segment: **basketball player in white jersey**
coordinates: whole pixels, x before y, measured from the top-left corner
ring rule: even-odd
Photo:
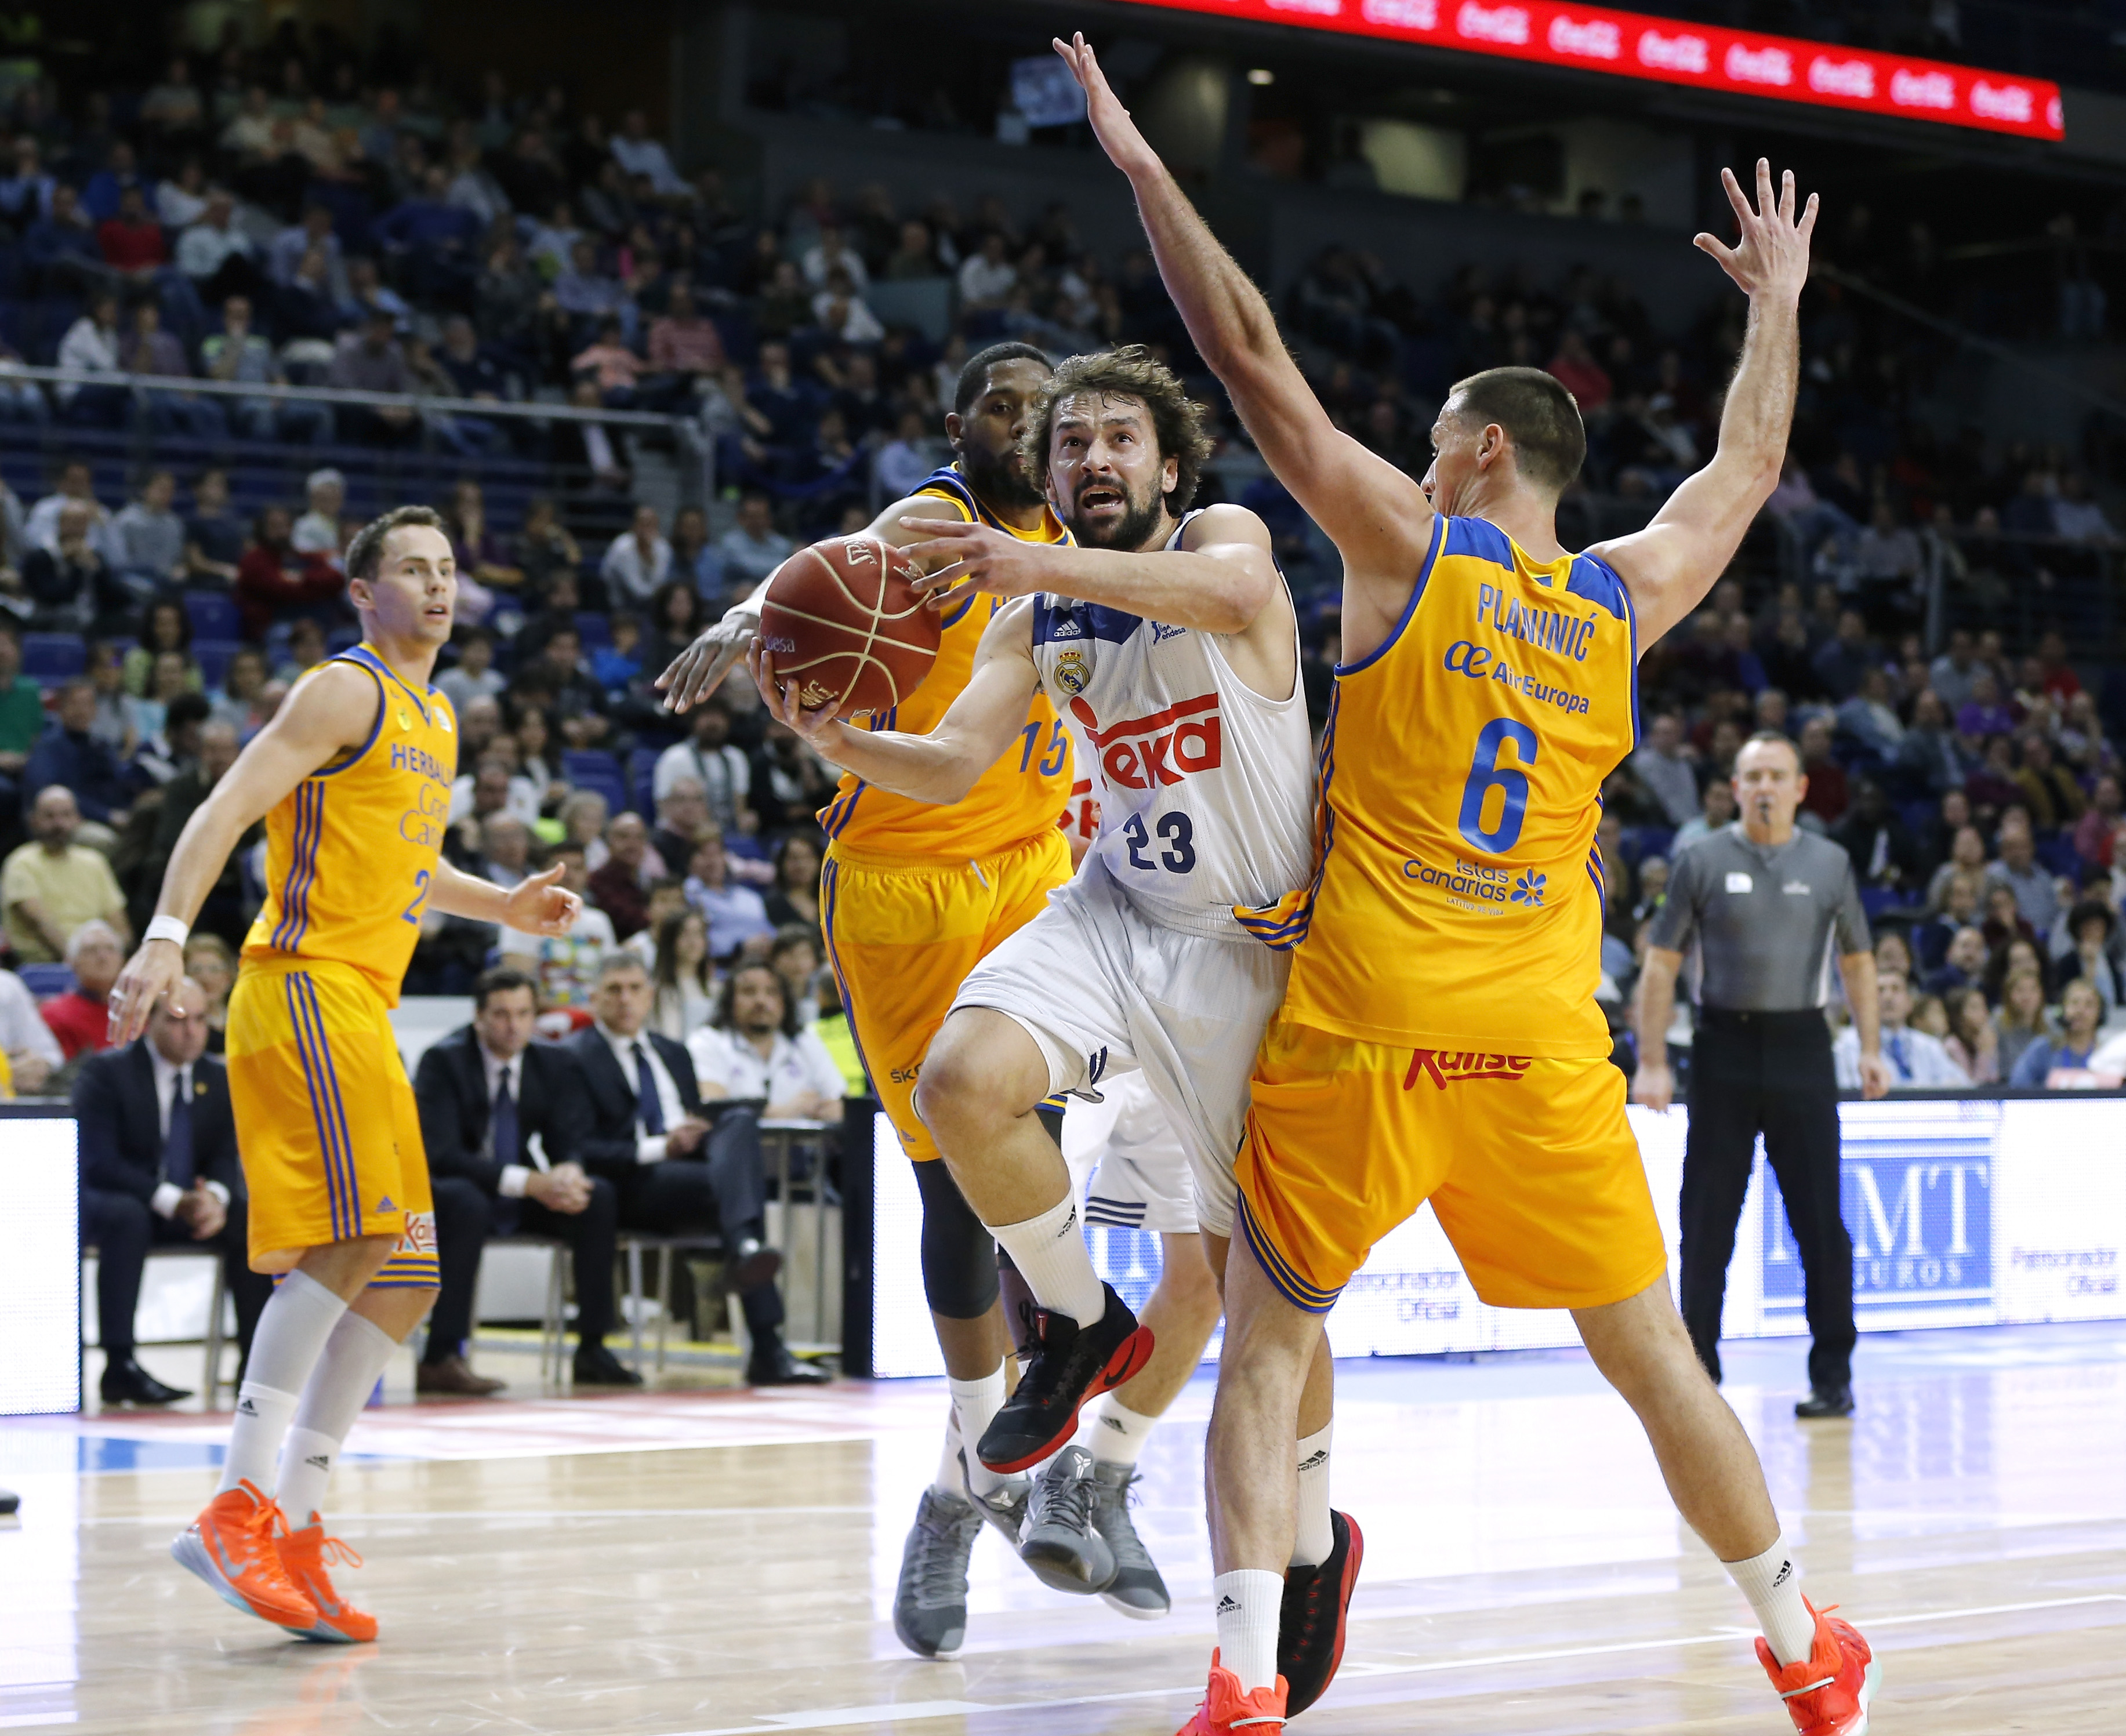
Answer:
[[[952,802],[1010,745],[1033,692],[1046,690],[1101,780],[1100,831],[1076,877],[968,976],[924,1063],[916,1105],[964,1194],[1018,1267],[1042,1310],[1019,1385],[978,1443],[979,1457],[998,1473],[1037,1465],[1070,1441],[1083,1402],[1136,1375],[1153,1354],[1148,1335],[1091,1264],[1067,1168],[1034,1111],[1059,1092],[1097,1099],[1103,1079],[1139,1071],[1185,1147],[1212,1270],[1221,1272],[1234,1220],[1233,1156],[1243,1128],[1253,1047],[1284,993],[1284,955],[1256,941],[1242,919],[1301,884],[1311,865],[1312,771],[1295,616],[1260,519],[1233,505],[1187,512],[1208,443],[1179,379],[1140,348],[1068,360],[1045,391],[1027,436],[1046,465],[1050,498],[1081,546],[1022,545],[979,525],[933,524],[919,551],[940,584],[943,607],[977,590],[1014,599],[993,617],[966,690],[928,735],[867,731],[801,708],[756,642],[753,672],[771,709],[825,757],[871,783],[918,800]],[[1337,1584],[1356,1533],[1326,1505],[1330,1366],[1325,1349],[1310,1382],[1300,1458],[1318,1461],[1294,1564]],[[1079,1455],[1061,1453],[1042,1478],[1028,1532],[1067,1514]],[[1294,1686],[1326,1669],[1293,1657]]]

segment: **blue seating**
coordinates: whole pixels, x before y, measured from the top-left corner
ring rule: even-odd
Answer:
[[[84,643],[78,634],[32,633],[25,635],[22,641],[22,673],[42,684],[65,680],[81,674],[85,668],[86,656]]]
[[[576,613],[574,619],[583,648],[588,653],[609,647],[612,642],[609,618],[604,612],[582,611]]]
[[[655,809],[654,783],[654,766],[659,755],[656,750],[637,748],[630,753],[627,767],[627,776],[635,811],[647,818],[654,815]]]
[[[219,689],[224,686],[230,663],[241,645],[239,641],[221,638],[208,639],[195,638],[191,649],[206,685],[209,689]]]
[[[568,782],[578,789],[595,791],[605,798],[610,814],[617,814],[629,807],[627,785],[620,762],[613,754],[598,750],[580,750],[565,752],[562,757],[563,775]]]
[[[218,592],[189,590],[183,593],[183,606],[196,639],[228,641],[240,639],[243,635],[241,616],[232,597]]]
[[[40,1002],[68,992],[74,986],[75,979],[70,967],[63,963],[25,963],[19,966],[18,974],[26,988]]]

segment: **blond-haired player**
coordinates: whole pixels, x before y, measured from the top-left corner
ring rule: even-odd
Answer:
[[[389,1021],[427,908],[532,932],[565,933],[581,906],[551,870],[508,891],[461,873],[439,858],[457,755],[452,708],[428,680],[451,630],[458,581],[449,540],[435,512],[415,506],[390,512],[361,531],[347,550],[347,592],[362,624],[363,641],[308,672],[187,823],[168,867],[154,921],[112,993],[109,1030],[114,1047],[138,1035],[155,1003],[181,982],[188,927],[244,831],[266,820],[267,899],[246,941],[229,1009],[229,1083],[249,1201],[252,1267],[284,1275],[256,1330],[218,1493],[172,1547],[176,1559],[237,1607],[316,1640],[370,1640],[378,1625],[333,1587],[327,1564],[349,1553],[326,1535],[317,1511],[341,1444],[393,1352],[427,1313],[438,1286],[433,1215],[418,1115]]]
[[[1263,1039],[1238,1168],[1241,1233],[1253,1255],[1228,1274],[1228,1326],[1207,1455],[1220,1644],[1191,1734],[1278,1729],[1289,1710],[1276,1646],[1294,1517],[1293,1420],[1326,1313],[1375,1242],[1429,1200],[1481,1297],[1497,1306],[1571,1308],[1593,1359],[1638,1413],[1681,1512],[1728,1569],[1765,1628],[1759,1657],[1805,1736],[1854,1736],[1865,1727],[1875,1666],[1860,1635],[1808,1606],[1750,1441],[1700,1367],[1667,1286],[1665,1251],[1595,1004],[1603,865],[1594,842],[1602,781],[1635,743],[1637,656],[1703,599],[1778,480],[1796,398],[1799,300],[1817,209],[1759,162],[1755,207],[1727,174],[1741,243],[1696,238],[1749,297],[1749,327],[1712,462],[1677,490],[1645,531],[1575,555],[1557,542],[1554,509],[1585,453],[1577,406],[1556,380],[1532,369],[1495,369],[1457,384],[1433,429],[1436,458],[1422,486],[1334,427],[1284,347],[1262,294],[1220,246],[1127,116],[1082,38],[1057,46],[1087,91],[1091,125],[1132,185],[1166,287],[1273,471],[1344,556],[1344,655],[1324,744],[1314,879],[1273,914],[1295,955],[1285,1004]]]

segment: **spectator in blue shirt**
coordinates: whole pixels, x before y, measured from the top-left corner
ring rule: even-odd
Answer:
[[[62,182],[53,189],[49,213],[31,223],[24,234],[24,254],[38,285],[46,291],[86,295],[115,288],[117,276],[102,261],[93,225],[79,208],[78,192],[72,186]]]
[[[633,342],[634,309],[617,281],[598,271],[596,246],[587,239],[578,239],[571,248],[569,268],[556,278],[552,287],[555,301],[574,321],[577,335],[587,339],[603,317],[621,318],[624,339]]]
[[[749,939],[774,932],[759,893],[731,879],[721,833],[711,830],[698,839],[683,888],[688,903],[702,913],[707,926],[710,956],[720,963],[728,960]]]
[[[81,202],[92,220],[100,224],[118,215],[122,194],[129,188],[139,188],[145,205],[153,205],[155,186],[154,180],[139,172],[133,146],[122,138],[112,143],[106,167],[88,179],[81,196]]]
[[[37,139],[26,134],[15,140],[13,147],[13,172],[0,179],[0,213],[19,229],[50,213],[55,182],[42,165]]]
[[[473,254],[481,232],[479,219],[471,211],[449,201],[447,172],[432,166],[425,173],[419,192],[399,204],[372,225],[372,234],[387,250],[405,258],[411,292],[418,301],[451,297],[469,287],[476,269]]]
[[[89,821],[115,828],[124,825],[135,792],[132,782],[115,752],[91,733],[97,703],[95,688],[86,678],[75,678],[61,687],[54,719],[32,749],[20,782],[24,790],[40,791],[55,784],[72,791],[81,814]]]
[[[2056,1040],[2044,1036],[2031,1042],[2017,1059],[2009,1081],[2013,1087],[2043,1087],[2055,1070],[2085,1070],[2097,1044],[2097,1033],[2104,1007],[2095,986],[2086,979],[2076,979],[2067,984],[2062,996],[2061,1009],[2062,1033]]]

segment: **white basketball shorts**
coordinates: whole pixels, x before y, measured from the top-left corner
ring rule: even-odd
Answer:
[[[1284,996],[1290,955],[1269,949],[1235,927],[1231,937],[1187,933],[1146,918],[1095,862],[1052,894],[1046,908],[987,956],[962,984],[954,1007],[983,1007],[1004,1013],[1029,1032],[1050,1064],[1050,1090],[1098,1100],[1104,1080],[1140,1071],[1184,1149],[1194,1182],[1197,1219],[1202,1231],[1231,1238],[1236,1198],[1233,1163],[1244,1125],[1251,1068],[1264,1026]]]
[[[1105,1078],[1100,1088],[1101,1102],[1073,1099],[1064,1116],[1061,1145],[1088,1224],[1139,1229],[1155,1234],[1193,1234],[1198,1230],[1192,1170],[1182,1139],[1141,1070]]]

